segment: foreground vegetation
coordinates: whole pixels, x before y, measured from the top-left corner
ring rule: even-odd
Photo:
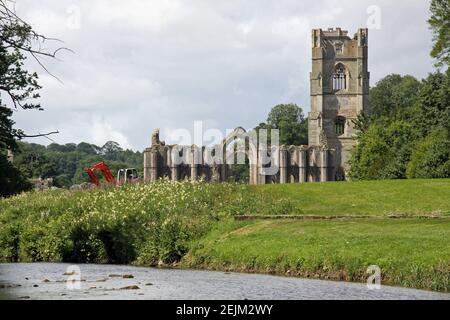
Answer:
[[[11,198],[0,200],[0,261],[67,261],[90,262],[133,263],[151,265],[178,261],[188,250],[190,241],[198,238],[207,232],[213,224],[222,217],[245,213],[252,209],[259,214],[268,214],[280,206],[291,212],[290,200],[258,196],[244,185],[232,184],[215,184],[161,181],[156,183],[135,185],[86,191],[52,190],[54,191],[25,193]]]
[[[449,291],[450,263],[450,202],[450,180],[406,180],[402,181],[387,181],[250,186],[238,184],[215,184],[161,181],[149,184],[126,185],[122,187],[80,191],[58,190],[26,193],[0,201],[0,261],[40,262],[128,263],[147,266],[179,264],[183,266],[227,270],[262,272],[354,281],[364,281],[366,267],[373,264],[381,266],[385,283],[444,291]],[[235,215],[352,215],[363,214],[376,218],[338,221],[259,220],[247,221],[235,221]],[[443,219],[390,219],[386,216],[392,213],[409,215],[434,213]]]

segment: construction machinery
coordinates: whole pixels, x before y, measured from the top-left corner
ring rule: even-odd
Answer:
[[[122,185],[126,183],[135,183],[139,181],[139,177],[136,169],[134,168],[127,168],[123,169],[119,169],[117,175],[117,183],[118,185]]]
[[[116,185],[122,185],[126,183],[134,183],[139,181],[139,177],[136,168],[131,168],[119,169],[117,175],[117,179],[113,176],[108,166],[104,162],[100,162],[92,167],[84,169],[88,174],[91,182],[97,186],[100,186],[100,182],[95,173],[98,171],[102,172],[105,179],[108,183]]]

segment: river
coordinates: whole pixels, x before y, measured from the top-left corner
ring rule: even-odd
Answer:
[[[248,274],[171,269],[161,269],[129,266],[81,264],[72,269],[70,264],[56,263],[39,263],[27,264],[0,264],[0,289],[11,298],[16,299],[174,299],[258,299],[266,300],[275,299],[289,300],[308,299],[441,299],[450,300],[450,294],[402,288],[398,287],[384,286],[377,290],[369,290],[365,284],[328,281],[282,277],[265,275]],[[68,278],[82,279],[78,282],[67,282]]]

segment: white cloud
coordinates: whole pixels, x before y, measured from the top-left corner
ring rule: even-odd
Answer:
[[[93,124],[91,135],[93,143],[100,146],[104,145],[108,141],[113,141],[117,142],[124,148],[129,148],[130,146],[128,140],[124,134],[113,128],[113,126],[103,119],[97,119]]]
[[[111,139],[140,150],[149,145],[152,130],[157,127],[161,128],[162,139],[168,140],[171,132],[179,128],[191,128],[195,119],[204,121],[206,129],[215,127],[223,131],[239,126],[250,128],[265,120],[270,108],[277,103],[295,102],[309,111],[309,86],[311,29],[341,26],[352,34],[367,21],[367,6],[378,5],[381,10],[381,29],[369,32],[369,66],[372,84],[389,73],[409,73],[422,78],[432,69],[430,55],[431,35],[427,27],[428,2],[404,0],[319,0],[312,2],[293,0],[233,0],[223,1],[195,0],[134,0],[130,1],[108,0],[18,0],[19,14],[32,23],[35,28],[48,36],[63,39],[64,45],[74,50],[74,54],[66,52],[59,56],[63,61],[45,60],[47,67],[65,83],[59,83],[30,61],[29,65],[40,72],[43,89],[41,93],[45,112],[24,111],[15,113],[16,125],[30,132],[60,130],[61,134],[51,137],[59,143],[86,141],[101,144]],[[80,8],[80,28],[70,28],[71,6]],[[36,139],[37,143],[49,143],[44,139]]]
[[[125,2],[122,0],[98,0],[89,2],[87,13],[90,20],[102,27],[111,27],[115,29],[119,29],[124,27],[134,29],[142,28],[148,31],[157,32],[161,31],[169,24],[177,20],[190,11],[189,8],[179,1],[173,0],[149,1],[131,0]]]

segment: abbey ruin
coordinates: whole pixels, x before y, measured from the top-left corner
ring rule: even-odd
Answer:
[[[267,144],[254,132],[248,132],[239,127],[227,136],[220,144],[210,147],[167,145],[159,139],[159,130],[155,130],[152,137],[152,145],[144,151],[144,181],[153,181],[165,177],[175,181],[188,179],[193,180],[201,179],[213,182],[224,182],[233,177],[233,168],[236,163],[243,163],[249,166],[249,184],[322,182],[345,179],[350,152],[355,143],[356,130],[353,121],[361,114],[368,114],[369,73],[368,68],[368,29],[359,29],[352,39],[345,30],[332,28],[327,30],[318,29],[312,30],[312,69],[310,77],[311,110],[308,117],[309,135],[309,144],[304,146],[291,146]]]

